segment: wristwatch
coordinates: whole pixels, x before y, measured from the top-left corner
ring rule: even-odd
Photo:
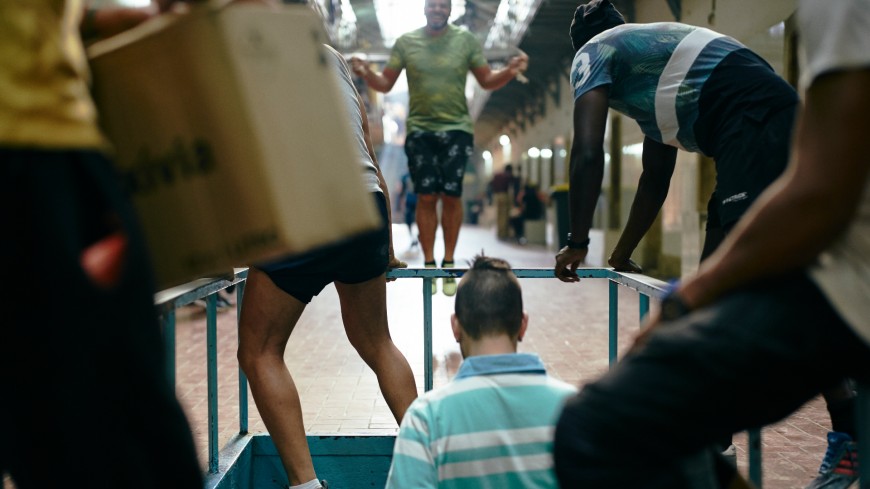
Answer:
[[[588,236],[585,240],[578,242],[572,241],[572,233],[569,232],[567,235],[567,247],[570,249],[587,249],[590,243],[590,239]]]
[[[690,309],[679,295],[672,291],[665,296],[660,303],[661,309],[660,315],[662,320],[668,321],[677,319],[686,315],[691,311]]]

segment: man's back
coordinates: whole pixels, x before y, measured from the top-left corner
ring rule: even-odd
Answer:
[[[735,39],[707,29],[674,22],[647,24],[624,24],[605,31],[588,42],[575,55],[571,75],[575,100],[595,87],[608,86],[609,106],[637,121],[645,135],[656,141],[713,156],[715,144],[705,140],[715,136],[716,123],[732,114],[740,114],[745,108],[778,109],[796,102],[796,93],[773,70],[766,62]],[[730,76],[718,67],[736,52],[741,60],[727,64],[729,70],[750,69],[748,73]],[[728,99],[725,108],[716,106],[715,98]],[[728,107],[737,109],[724,113]],[[696,125],[699,121],[703,127],[699,129]]]
[[[471,356],[464,361],[454,381],[417,399],[408,410],[396,443],[393,465],[387,486],[394,488],[422,487],[457,488],[498,487],[548,488],[556,486],[552,456],[552,442],[555,422],[565,399],[577,391],[574,387],[547,376],[538,356],[526,354]]]

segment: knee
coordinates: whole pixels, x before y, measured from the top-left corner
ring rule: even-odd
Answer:
[[[418,196],[418,209],[422,208],[425,210],[434,209],[436,205],[438,200],[438,196],[434,194],[422,194]]]
[[[461,209],[461,199],[458,197],[448,196],[444,196],[442,200],[443,206],[446,211]]]
[[[239,366],[246,376],[250,377],[255,376],[258,365],[259,367],[266,359],[266,353],[261,351],[254,350],[250,348],[247,348],[242,343],[237,349],[237,358]]]
[[[244,349],[241,346],[237,348],[237,359],[239,366],[245,374],[249,376],[253,369],[254,362],[255,356],[248,351]]]
[[[354,336],[349,336],[348,340],[366,364],[373,368],[380,363],[381,359],[386,357],[390,350],[393,346],[392,341],[389,337],[378,338]]]

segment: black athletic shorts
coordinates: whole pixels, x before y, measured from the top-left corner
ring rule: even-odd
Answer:
[[[732,144],[726,145],[716,158],[717,178],[716,188],[708,204],[708,229],[714,227],[729,229],[741,218],[748,208],[767,187],[782,174],[787,165],[790,153],[792,132],[798,107],[794,105],[780,109],[769,114],[762,120],[756,121],[747,117],[740,128],[732,135]]]
[[[341,283],[350,284],[362,283],[385,273],[389,260],[389,230],[386,225],[388,218],[385,195],[380,192],[374,192],[373,197],[376,201],[384,226],[375,231],[365,233],[338,244],[329,246],[315,251],[283,260],[254,266],[268,275],[275,285],[288,294],[302,302],[307,304],[329,284],[336,281]]]
[[[416,194],[442,194],[454,197],[461,197],[463,178],[466,166],[473,149],[473,135],[464,131],[453,130],[436,132],[414,131],[407,135],[405,145],[405,151],[408,158],[408,168],[414,184]]]

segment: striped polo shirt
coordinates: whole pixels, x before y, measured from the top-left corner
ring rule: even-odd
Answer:
[[[575,54],[571,74],[575,100],[594,88],[609,85],[610,107],[637,121],[645,135],[659,142],[695,152],[701,152],[694,130],[694,124],[698,118],[699,100],[702,88],[718,64],[730,54],[747,48],[732,38],[707,29],[671,22],[647,24],[624,24],[608,30],[594,37]]]
[[[444,387],[426,393],[413,402],[404,416],[395,445],[392,464],[386,487],[397,489],[426,488],[558,488],[553,468],[552,450],[555,425],[565,399],[577,391],[574,387],[548,376],[539,357],[532,354],[514,354],[475,356],[465,359],[453,381]]]

